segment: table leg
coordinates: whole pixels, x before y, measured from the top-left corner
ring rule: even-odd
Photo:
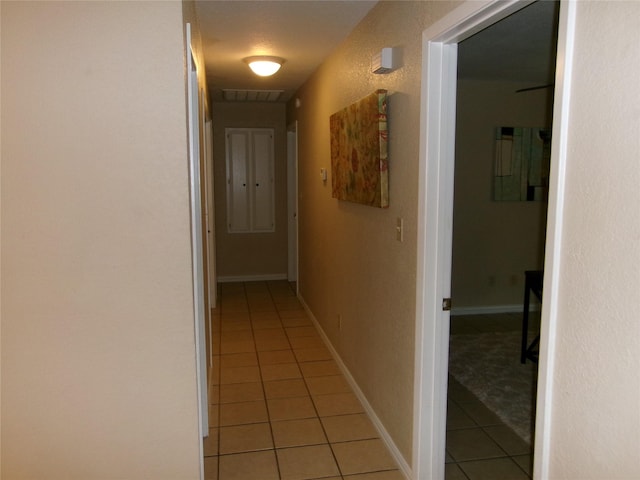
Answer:
[[[522,332],[521,355],[521,362],[522,364],[526,363],[527,352],[528,348],[528,318],[529,314],[530,292],[530,287],[529,280],[528,276],[525,276],[524,298],[523,315]]]

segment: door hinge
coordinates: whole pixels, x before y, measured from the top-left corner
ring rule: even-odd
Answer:
[[[451,298],[443,298],[442,303],[442,310],[445,311],[450,311],[452,307],[452,302]]]

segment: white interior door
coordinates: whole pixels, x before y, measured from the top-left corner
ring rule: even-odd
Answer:
[[[200,437],[208,436],[209,427],[208,422],[208,414],[205,323],[204,298],[204,277],[201,192],[200,165],[200,139],[199,102],[198,95],[199,89],[197,72],[191,49],[191,24],[187,24],[186,34],[188,77],[187,85],[188,107],[188,122],[190,193],[191,221],[192,256],[195,345],[198,400],[198,411],[200,422]],[[201,477],[204,475],[201,461]],[[204,457],[201,450],[200,458]]]

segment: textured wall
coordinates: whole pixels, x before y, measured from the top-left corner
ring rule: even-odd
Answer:
[[[640,479],[640,457],[637,452],[640,439],[640,364],[638,353],[640,333],[638,314],[640,310],[640,168],[638,158],[640,147],[640,99],[637,80],[640,76],[640,2],[578,2],[573,76],[568,139],[566,198],[562,228],[560,284],[552,415],[550,479]]]
[[[2,2],[2,147],[2,479],[197,478],[200,459],[195,368],[185,101],[184,47],[181,2]]]
[[[286,278],[287,270],[287,182],[285,105],[281,104],[257,103],[213,103],[214,149],[214,164],[217,264],[219,277],[266,276],[280,275]],[[231,234],[227,232],[227,220],[225,140],[225,131],[227,127],[256,128],[274,128],[275,211],[275,233]]]
[[[542,127],[551,125],[551,89],[515,93],[523,84],[488,81],[460,80],[458,84],[453,244],[452,293],[454,308],[522,305],[525,270],[542,269],[547,203],[543,202],[497,202],[492,200],[495,142],[496,128],[502,126]]]
[[[453,2],[380,2],[344,42],[316,72],[297,94],[301,102],[300,109],[290,102],[288,121],[298,119],[299,163],[299,286],[300,292],[405,458],[410,464],[412,439],[415,302],[417,194],[422,30],[453,8]],[[389,151],[390,207],[384,210],[336,200],[331,197],[331,182],[321,183],[320,168],[330,169],[329,116],[335,112],[380,88],[389,89]],[[397,48],[403,67],[388,75],[370,74],[371,55],[390,45]],[[404,243],[396,241],[396,220],[399,216],[405,220]]]

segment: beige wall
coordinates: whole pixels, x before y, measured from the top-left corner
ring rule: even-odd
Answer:
[[[1,173],[0,174],[0,479],[2,476],[2,414],[3,410],[2,405],[2,360],[4,357],[2,347],[3,342],[2,339],[2,321],[3,315],[1,287],[2,285],[2,263],[1,259],[2,245],[2,200],[2,190]],[[2,109],[1,111],[2,101],[1,97],[2,85],[0,84],[0,173],[2,170],[2,120]],[[0,27],[2,24],[2,5],[0,2]],[[0,52],[2,52],[2,43],[3,39],[0,31]],[[0,60],[0,82],[2,77],[2,63]]]
[[[502,126],[542,127],[551,125],[550,88],[520,93],[514,91],[532,85],[494,81],[460,80],[458,84],[456,146],[452,283],[453,308],[506,307],[521,305],[523,297],[524,270],[542,269],[547,202],[493,202],[493,167],[496,128]]]
[[[566,197],[562,230],[557,346],[554,362],[554,390],[550,452],[550,479],[640,479],[640,457],[637,452],[640,441],[640,358],[638,354],[640,331],[638,316],[640,309],[640,168],[638,158],[640,147],[640,99],[637,80],[640,76],[640,2],[577,2],[576,40],[568,138]]]
[[[80,478],[198,478],[199,452],[192,296],[182,11],[180,2],[2,2],[2,147],[2,291],[2,478]]]
[[[266,103],[229,103],[215,102],[213,106],[215,204],[216,226],[217,264],[219,280],[244,278],[277,277],[286,278],[287,270],[287,174],[286,147],[286,113],[284,104]],[[225,139],[225,129],[230,127],[249,128],[273,128],[275,133],[274,142],[275,155],[274,159],[275,181],[275,233],[231,234],[227,231],[227,221]]]
[[[417,193],[421,59],[421,37],[423,29],[455,6],[452,2],[380,2],[347,39],[316,72],[297,94],[301,101],[299,110],[290,101],[288,121],[298,120],[299,157],[299,286],[301,295],[321,325],[407,462],[411,463],[415,306]],[[380,88],[389,89],[389,151],[390,207],[384,210],[336,200],[331,197],[331,182],[322,183],[319,174],[321,167],[330,170],[329,116],[335,112]],[[374,75],[369,72],[371,55],[388,46],[397,47],[402,58],[402,68],[388,75]],[[396,241],[396,220],[404,218],[404,243]]]

